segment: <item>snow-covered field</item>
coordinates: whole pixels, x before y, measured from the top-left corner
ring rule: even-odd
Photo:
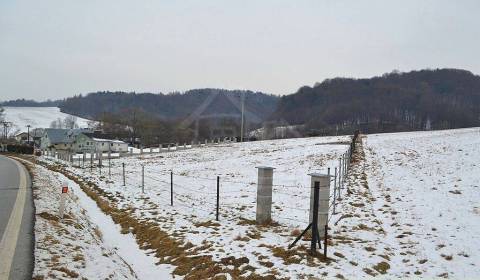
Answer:
[[[349,137],[323,137],[227,144],[152,154],[138,155],[112,160],[111,177],[107,168],[90,170],[65,165],[67,170],[99,186],[102,194],[113,199],[116,206],[142,221],[159,228],[183,244],[188,243],[194,247],[186,251],[198,257],[211,256],[214,262],[227,269],[239,268],[242,276],[259,275],[277,278],[306,279],[310,277],[326,278],[367,278],[378,275],[390,278],[409,277],[446,277],[459,279],[480,277],[479,259],[480,213],[480,156],[480,129],[474,128],[446,131],[400,133],[363,136],[363,144],[347,177],[345,190],[330,223],[329,262],[306,256],[306,249],[310,242],[304,241],[289,251],[287,247],[307,224],[310,188],[309,173],[316,172],[326,173],[326,169],[338,166],[338,159],[348,148]],[[255,220],[257,166],[270,166],[276,168],[273,177],[273,224],[269,226],[257,226],[250,221]],[[215,223],[216,176],[220,176],[220,220]],[[170,206],[170,170],[173,171],[174,205]],[[156,252],[159,263],[170,263],[172,259]],[[123,186],[122,163],[126,166],[126,185]],[[145,173],[143,194],[141,174],[142,165]],[[45,162],[54,162],[46,157]]]
[[[31,124],[32,128],[46,128],[50,127],[51,122],[55,121],[59,118],[62,120],[71,115],[62,113],[58,107],[4,107],[5,111],[5,120],[13,123],[14,127],[14,130],[26,131],[26,126]],[[89,120],[77,117],[77,124],[81,127],[88,127]]]
[[[310,185],[309,173],[322,172],[326,174],[328,166],[333,170],[338,164],[339,157],[347,150],[350,136],[311,138],[218,145],[163,153],[112,159],[111,180],[108,179],[108,167],[103,167],[101,176],[96,168],[92,174],[88,168],[81,170],[72,167],[68,168],[90,181],[94,181],[107,193],[115,197],[118,201],[117,208],[135,210],[133,214],[140,219],[156,223],[159,227],[170,235],[184,242],[188,242],[198,248],[207,245],[203,251],[196,253],[212,255],[214,261],[221,263],[225,258],[234,257],[239,258],[248,257],[248,265],[254,269],[245,271],[246,275],[253,272],[265,275],[290,275],[294,278],[298,271],[298,265],[285,265],[281,256],[277,257],[273,256],[276,247],[286,247],[293,239],[291,232],[295,229],[302,229],[308,225],[308,216]],[[257,166],[268,166],[275,167],[273,179],[274,189],[272,218],[278,225],[259,229],[249,221],[255,221]],[[305,266],[303,274],[315,275],[320,261],[303,259],[298,261],[301,266]],[[220,176],[220,215],[219,222],[215,224],[216,176]],[[170,206],[170,170],[173,170],[174,190],[174,207]],[[145,195],[141,189],[141,165],[145,167]],[[123,186],[122,171],[122,163],[126,164],[126,186]],[[313,266],[308,266],[306,262],[311,262]]]
[[[34,175],[32,184],[36,215],[35,226],[35,259],[33,279],[66,279],[71,278],[94,279],[138,279],[130,267],[131,265],[118,254],[118,249],[107,242],[112,238],[111,231],[108,231],[108,223],[96,224],[91,220],[99,215],[95,210],[91,211],[84,193],[73,183],[62,175],[50,171],[43,167],[36,165],[31,169]],[[70,188],[66,201],[65,216],[60,220],[58,214],[61,189],[66,183]],[[120,235],[118,229],[114,228],[116,233]],[[133,238],[131,243],[135,244]]]
[[[457,279],[474,279],[480,277],[480,128],[430,132],[369,135],[366,140],[366,171],[369,188],[375,200],[371,204],[377,220],[381,221],[385,231],[384,246],[391,248],[391,273],[400,276],[415,273],[426,277],[445,276]]]

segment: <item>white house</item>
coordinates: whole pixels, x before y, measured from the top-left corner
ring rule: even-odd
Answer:
[[[106,152],[110,151],[114,153],[121,152],[128,152],[128,144],[122,141],[110,139],[102,138],[103,134],[99,132],[94,132],[90,130],[78,129],[45,129],[44,135],[42,137],[40,146],[42,150],[54,149],[57,150],[64,150],[75,153],[92,152]]]
[[[128,144],[122,141],[118,140],[114,140],[98,138],[94,138],[92,139],[95,143],[97,151],[106,152],[110,151],[111,152],[115,153],[120,152],[128,152]]]

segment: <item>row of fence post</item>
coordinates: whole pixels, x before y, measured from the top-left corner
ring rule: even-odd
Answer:
[[[327,250],[327,239],[330,191],[330,186],[333,178],[333,214],[336,214],[336,204],[341,198],[341,192],[344,187],[346,177],[353,159],[353,152],[355,148],[356,137],[354,137],[347,152],[341,155],[339,162],[339,166],[334,169],[335,173],[331,176],[331,171],[329,167],[327,175],[315,173],[311,175],[311,185],[310,206],[309,225],[290,247],[296,243],[307,230],[312,229],[311,251],[315,253],[317,242],[321,249],[320,237],[324,235],[324,253],[326,257]],[[272,219],[272,210],[273,172],[274,168],[263,166],[258,167],[256,223],[261,224],[269,223]],[[219,221],[220,199],[220,176],[216,177],[216,192],[215,219]],[[173,171],[170,171],[170,205],[173,206],[174,200],[174,194]],[[145,194],[145,169],[143,164],[141,167],[141,191]],[[122,163],[123,186],[126,186],[125,163]],[[91,171],[93,164],[93,156],[90,156],[90,165]],[[101,173],[101,155],[99,158],[100,175]],[[109,176],[110,174],[110,160],[109,162]]]

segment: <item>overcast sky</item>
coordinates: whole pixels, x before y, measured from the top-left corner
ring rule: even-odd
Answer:
[[[66,97],[76,94],[102,90],[117,90],[143,92],[171,92],[206,87],[249,89],[276,94],[293,94],[301,85],[311,85],[326,78],[341,77],[371,77],[397,69],[401,71],[428,68],[462,68],[480,74],[480,1],[420,1],[361,1],[243,0],[239,1],[211,0],[186,1],[54,0],[0,0],[0,100],[19,98],[45,99]]]

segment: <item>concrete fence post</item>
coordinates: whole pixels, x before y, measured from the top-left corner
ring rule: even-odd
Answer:
[[[329,202],[330,190],[330,175],[327,175],[318,173],[309,174],[311,177],[311,190],[310,203],[309,220],[311,223],[313,218],[314,200],[314,187],[316,182],[320,183],[319,184],[319,194],[318,217],[318,228],[320,236],[323,236],[325,233],[325,225],[327,225],[328,219]]]
[[[132,149],[129,150],[131,156],[132,154],[133,156],[133,146]]]
[[[143,154],[143,148],[144,147],[140,148],[140,154]]]
[[[98,156],[99,154],[98,160],[100,168],[102,165],[103,167],[103,151],[99,151],[99,152]]]
[[[259,166],[261,167],[256,167],[258,170],[257,198],[256,219],[256,224],[265,224],[271,221],[272,194],[273,172],[274,168],[263,166]]]

